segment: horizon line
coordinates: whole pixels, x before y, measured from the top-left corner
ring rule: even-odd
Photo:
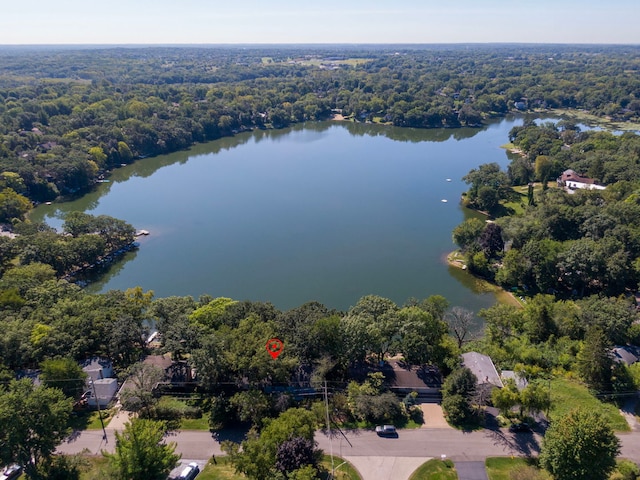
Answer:
[[[435,46],[494,45],[553,46],[620,46],[639,47],[640,43],[626,43],[614,42],[610,43],[594,42],[550,42],[500,41],[484,42],[462,41],[460,42],[275,42],[271,43],[263,42],[258,43],[252,42],[243,43],[239,42],[215,43],[193,42],[177,42],[137,43],[133,42],[111,43],[0,43],[0,47],[49,47],[53,46],[66,47],[83,46],[87,47],[124,46],[144,47],[155,46]]]

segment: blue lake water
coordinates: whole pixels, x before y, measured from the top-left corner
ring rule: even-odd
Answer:
[[[505,167],[509,156],[500,146],[508,141],[508,131],[523,120],[507,117],[480,129],[419,130],[338,122],[309,123],[282,130],[259,130],[196,146],[187,151],[142,160],[113,172],[109,182],[76,201],[37,207],[31,218],[59,226],[65,213],[76,210],[118,217],[152,233],[141,239],[141,245],[89,287],[93,292],[139,286],[155,292],[156,297],[206,294],[274,303],[279,309],[289,309],[312,299],[345,311],[363,295],[378,294],[402,304],[410,297],[422,298],[441,293],[453,304],[477,311],[496,302],[493,294],[479,292],[471,276],[446,264],[445,255],[455,248],[450,231],[471,213],[459,205],[460,194],[468,188],[460,178],[482,163],[496,162]]]

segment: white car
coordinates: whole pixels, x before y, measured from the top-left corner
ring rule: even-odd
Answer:
[[[376,433],[380,436],[396,436],[397,434],[396,428],[392,425],[383,425],[379,426],[376,426]]]
[[[22,469],[19,465],[14,464],[4,468],[0,473],[0,480],[9,480],[17,478],[21,474]]]
[[[180,474],[175,480],[192,480],[201,472],[197,463],[190,463],[182,470]]]

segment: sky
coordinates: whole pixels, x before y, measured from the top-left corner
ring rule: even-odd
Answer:
[[[581,43],[640,44],[640,30],[637,26],[640,15],[640,0],[322,0],[78,0],[30,0],[26,2],[0,0],[0,44],[166,44],[381,43]]]

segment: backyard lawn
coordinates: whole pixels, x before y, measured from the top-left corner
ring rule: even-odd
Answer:
[[[557,378],[551,381],[551,396],[552,404],[550,412],[550,420],[559,418],[575,408],[581,407],[587,410],[596,411],[606,419],[614,430],[619,432],[626,431],[631,431],[628,423],[620,413],[618,407],[614,404],[602,402],[592,395],[584,385],[572,380],[561,378]]]

